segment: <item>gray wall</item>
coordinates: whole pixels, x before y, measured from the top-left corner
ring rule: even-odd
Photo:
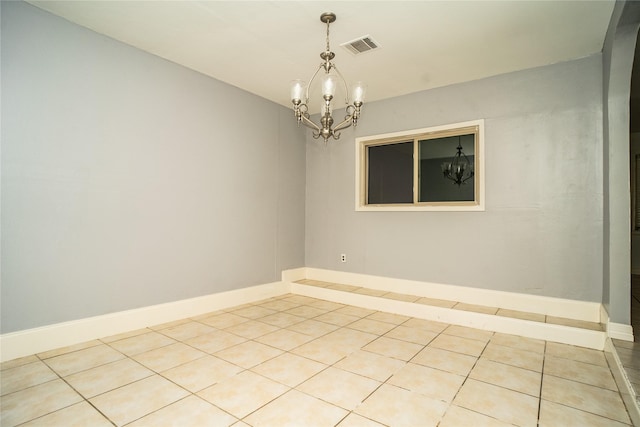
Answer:
[[[640,274],[640,233],[632,231],[631,238],[631,270],[633,274]],[[632,172],[635,167],[635,156],[640,154],[640,133],[630,133],[630,169]],[[633,206],[632,208],[632,216],[633,214]],[[640,200],[638,200],[639,204]]]
[[[583,59],[432,90],[365,105],[357,131],[344,131],[341,141],[331,142],[327,148],[307,136],[307,171],[306,266],[448,284],[591,301],[602,301],[602,224],[603,218],[602,169],[602,59],[600,54]],[[355,212],[354,207],[354,136],[366,136],[484,118],[485,122],[486,212]],[[344,264],[339,261],[340,253],[346,253],[348,262]]]
[[[632,274],[640,274],[640,235],[637,233],[632,233],[631,240],[631,268]],[[631,299],[630,302],[631,304]]]
[[[603,183],[604,195],[603,248],[603,290],[601,300],[612,322],[630,325],[630,286],[631,254],[630,185],[629,160],[630,148],[629,140],[630,124],[629,104],[630,98],[630,86],[638,27],[640,20],[640,2],[616,2],[603,48],[603,160],[604,172]]]
[[[288,109],[80,27],[21,2],[2,2],[1,64],[2,116],[2,266],[1,313],[2,333],[271,282],[279,280],[282,269],[304,266],[304,228],[305,154],[304,137]]]

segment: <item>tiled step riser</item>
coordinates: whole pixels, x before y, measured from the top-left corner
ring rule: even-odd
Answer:
[[[330,283],[355,285],[357,287],[437,299],[455,301],[461,303],[486,306],[550,316],[566,318],[590,322],[601,322],[601,304],[592,302],[558,298],[544,296],[462,286],[409,280],[306,267],[283,271],[282,279],[286,282],[294,282],[307,279]]]
[[[296,283],[291,283],[291,293],[323,299],[339,303],[360,306],[366,308],[435,321],[485,330],[510,334],[585,347],[600,350],[604,349],[606,337],[605,332],[531,321],[513,318],[426,305],[342,291]]]

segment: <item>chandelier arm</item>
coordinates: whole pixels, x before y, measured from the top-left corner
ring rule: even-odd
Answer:
[[[309,81],[309,83],[307,85],[305,93],[305,103],[308,103],[309,97],[309,90],[311,86],[319,71],[324,68],[323,65],[325,64],[320,64],[320,65],[313,74]]]
[[[331,67],[335,70],[337,75],[339,76],[342,81],[344,90],[345,98],[345,104],[350,104],[349,97],[349,92],[347,84],[345,79],[338,69],[334,64],[331,64]]]
[[[473,163],[469,161],[469,160],[466,154],[465,155],[463,151],[462,153],[462,157],[463,156],[466,162],[469,166],[471,169],[472,174],[473,172]]]
[[[345,119],[334,127],[333,130],[334,132],[342,130],[347,128],[351,126],[352,124],[353,114],[349,115],[347,115]]]
[[[474,173],[472,170],[470,174],[467,178],[466,177],[463,181],[462,179],[462,183],[467,183],[465,182],[472,178],[474,177]]]
[[[300,119],[301,123],[306,126],[318,132],[322,131],[320,130],[322,129],[307,117],[308,116],[302,115]]]

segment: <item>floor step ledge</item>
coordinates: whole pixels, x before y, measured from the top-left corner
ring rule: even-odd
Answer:
[[[601,314],[602,304],[593,302],[505,291],[431,282],[426,282],[356,273],[307,267],[283,271],[282,280],[286,282],[293,282],[306,279],[339,284],[347,284],[368,289],[399,293],[437,299],[448,300],[477,305],[481,305],[505,309],[592,322],[601,322]]]
[[[365,308],[413,317],[495,332],[515,335],[601,350],[605,349],[606,332],[576,327],[545,323],[508,317],[440,307],[373,296],[309,285],[294,282],[290,284],[292,293]]]

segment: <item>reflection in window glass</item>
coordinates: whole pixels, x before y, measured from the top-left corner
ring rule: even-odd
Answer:
[[[475,134],[470,134],[423,140],[418,140],[419,148],[419,202],[441,202],[464,201],[475,201],[474,188],[474,177],[472,176],[459,185],[453,181],[444,177],[442,164],[452,162],[458,151],[459,145],[464,156],[460,156],[462,161],[466,157],[469,163],[468,167],[473,170],[475,154]]]

